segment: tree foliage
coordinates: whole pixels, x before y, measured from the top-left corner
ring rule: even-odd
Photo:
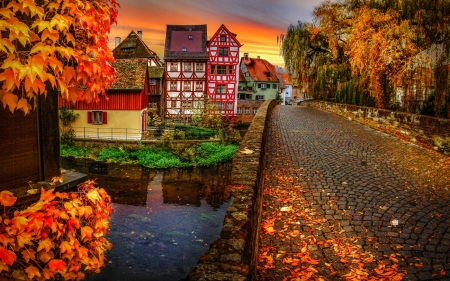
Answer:
[[[419,113],[433,96],[434,108],[433,113],[437,116],[450,117],[450,97],[448,68],[450,51],[450,0],[343,0],[341,1],[325,1],[314,9],[314,23],[299,22],[296,26],[292,25],[288,28],[286,35],[281,35],[281,50],[287,70],[295,75],[297,84],[315,98],[368,106],[396,109],[400,106],[405,111]]]
[[[0,100],[13,112],[18,109],[28,113],[36,103],[36,96],[42,94],[46,95],[50,90],[58,90],[64,99],[69,99],[74,102],[79,99],[88,101],[98,100],[100,94],[104,93],[115,77],[113,69],[110,64],[114,59],[111,51],[107,45],[110,25],[117,22],[118,4],[115,0],[14,0],[0,0],[0,74]]]

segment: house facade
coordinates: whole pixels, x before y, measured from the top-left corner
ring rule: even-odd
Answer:
[[[282,82],[284,86],[284,89],[281,94],[284,100],[283,104],[288,103],[288,104],[292,102],[292,94],[293,90],[292,83],[292,75],[287,73],[280,73],[280,82]]]
[[[164,114],[165,118],[183,121],[190,120],[193,115],[198,113],[204,107],[204,103],[206,91],[207,65],[208,60],[207,41],[207,26],[206,25],[167,25],[164,55],[165,67],[165,76],[164,93],[165,107]]]
[[[241,45],[236,38],[237,35],[232,33],[222,24],[216,32],[211,38],[207,44],[208,48],[207,77],[206,76],[207,86],[207,90],[208,100],[214,104],[217,111],[232,122],[235,116],[237,105],[237,91],[239,75],[239,61],[240,57],[239,52]]]
[[[116,71],[116,78],[108,90],[106,95],[100,96],[98,100],[90,103],[83,101],[78,101],[71,105],[69,101],[60,100],[60,107],[65,106],[73,109],[78,116],[72,125],[75,130],[76,137],[85,138],[116,139],[141,139],[142,134],[146,127],[148,100],[148,77],[147,68],[148,60],[144,58],[117,59],[113,65]]]

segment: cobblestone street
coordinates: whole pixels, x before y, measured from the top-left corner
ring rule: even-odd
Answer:
[[[269,129],[268,152],[266,167],[262,224],[259,253],[258,280],[450,280],[450,157],[407,143],[363,125],[333,114],[304,106],[276,106]]]

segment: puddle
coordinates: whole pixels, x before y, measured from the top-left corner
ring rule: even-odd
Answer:
[[[136,165],[105,164],[89,160],[81,160],[68,157],[62,159],[62,168],[71,169],[87,174],[90,179],[97,178],[98,186],[104,188],[112,197],[114,213],[112,217],[110,232],[107,237],[114,245],[113,249],[107,252],[107,265],[101,269],[101,273],[90,276],[87,280],[159,280],[183,280],[195,267],[201,255],[207,252],[210,244],[217,239],[221,231],[226,210],[230,203],[230,190],[225,189],[232,168],[229,163],[206,168],[155,170]]]

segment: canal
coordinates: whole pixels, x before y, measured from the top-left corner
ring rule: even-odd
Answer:
[[[77,159],[65,156],[62,160],[62,167],[87,174],[90,179],[97,179],[98,187],[104,188],[112,198],[114,212],[110,226],[110,232],[106,237],[115,247],[106,254],[108,260],[106,266],[101,269],[101,273],[88,276],[88,281],[110,280],[166,280],[182,280],[194,269],[201,255],[207,252],[211,243],[218,238],[221,231],[226,210],[231,202],[231,191],[226,188],[231,172],[231,162],[206,168],[172,169],[160,170],[150,169],[137,165],[122,165],[111,163],[107,164],[87,159]]]

